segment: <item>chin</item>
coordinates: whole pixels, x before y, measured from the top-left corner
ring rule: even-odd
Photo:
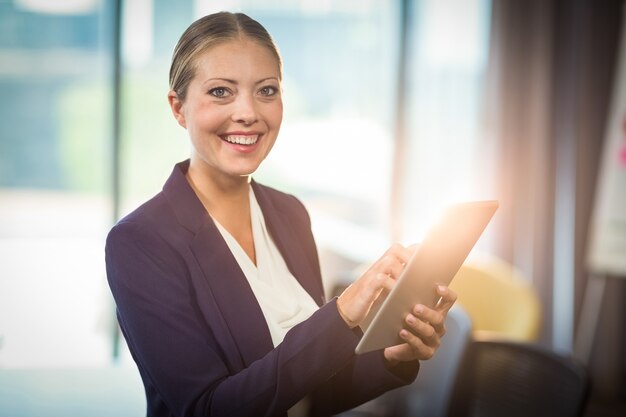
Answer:
[[[243,169],[239,169],[231,171],[231,175],[239,177],[246,177],[250,176],[256,172],[258,168],[258,166],[257,166],[253,168]]]
[[[245,164],[234,167],[233,168],[231,172],[233,175],[244,176],[248,176],[253,174],[257,171],[261,164],[260,161],[259,163],[249,164]]]

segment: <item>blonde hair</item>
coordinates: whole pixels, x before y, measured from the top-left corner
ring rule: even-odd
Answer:
[[[193,79],[196,69],[196,60],[197,56],[213,46],[226,41],[244,38],[248,38],[267,48],[276,57],[279,74],[279,78],[282,79],[282,61],[276,45],[266,29],[257,21],[242,13],[219,12],[202,17],[191,24],[181,36],[174,50],[169,75],[170,89],[174,91],[180,100],[184,101],[189,83]]]

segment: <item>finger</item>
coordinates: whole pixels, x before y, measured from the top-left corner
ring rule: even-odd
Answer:
[[[369,268],[368,272],[381,272],[389,275],[394,278],[398,278],[411,255],[412,251],[399,244],[394,244],[375,262]]]
[[[390,361],[399,361],[403,362],[410,361],[425,359],[420,357],[421,353],[420,353],[412,346],[408,343],[401,343],[401,344],[389,347],[384,350],[384,354],[386,359]]]
[[[422,305],[418,304],[413,308],[413,313],[416,317],[432,326],[439,337],[441,337],[446,333],[445,326],[445,320],[447,315],[438,310],[434,310]]]
[[[377,280],[375,284],[378,291],[383,290],[387,292],[391,291],[394,286],[396,281],[389,274],[385,273],[379,273],[376,275],[377,279]],[[379,295],[381,294],[377,294],[377,296]]]
[[[438,285],[436,289],[438,295],[441,297],[436,306],[437,310],[446,314],[449,310],[454,304],[458,298],[456,293],[448,287],[443,285]]]
[[[431,346],[425,343],[422,339],[406,329],[402,329],[400,332],[400,337],[410,346],[414,353],[414,357],[417,359],[421,359],[426,360],[432,358],[436,350],[436,347]]]
[[[382,273],[371,273],[369,278],[366,279],[356,285],[353,286],[353,294],[351,294],[351,298],[360,302],[367,311],[370,307],[383,293],[388,293],[396,282],[386,274]]]
[[[387,274],[395,280],[399,278],[403,270],[404,270],[405,264],[401,263],[396,259],[392,260],[388,260],[390,261],[381,267],[383,272]]]
[[[369,311],[372,307],[377,305],[384,300],[386,296],[391,290],[395,284],[395,280],[384,273],[378,273],[373,280],[368,280],[357,295],[360,299],[366,311]]]
[[[390,253],[385,253],[377,262],[372,265],[369,272],[372,272],[388,274],[391,277],[397,279],[400,275],[404,268],[404,264],[399,257],[394,255]]]
[[[435,326],[429,323],[419,319],[413,315],[409,314],[406,319],[406,323],[407,327],[412,333],[423,341],[426,345],[434,347],[439,347],[440,343],[440,336]]]
[[[378,274],[367,274],[347,287],[339,296],[337,300],[337,307],[341,316],[351,328],[357,325],[362,321],[371,309],[373,304],[380,298],[381,294],[386,293],[392,288],[395,281],[385,274],[380,273]]]
[[[385,255],[389,255],[394,257],[402,264],[406,264],[413,253],[413,250],[405,247],[395,242],[385,253]]]

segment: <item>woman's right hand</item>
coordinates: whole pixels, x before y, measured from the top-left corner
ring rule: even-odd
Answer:
[[[387,250],[383,256],[379,259],[359,278],[348,287],[343,292],[338,298],[337,303],[337,307],[341,316],[348,325],[352,328],[356,327],[363,321],[374,304],[378,300],[381,295],[389,292],[402,271],[412,253],[415,248],[413,247],[406,248],[399,244],[395,244]]]

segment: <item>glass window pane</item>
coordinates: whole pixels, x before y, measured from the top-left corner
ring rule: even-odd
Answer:
[[[409,75],[406,94],[408,143],[407,170],[404,180],[404,200],[402,208],[403,226],[402,240],[411,241],[424,234],[425,230],[445,205],[462,200],[489,199],[491,191],[481,185],[481,169],[489,159],[489,150],[483,147],[481,118],[482,98],[489,43],[490,0],[469,0],[462,2],[451,0],[421,0],[414,3],[411,18],[413,22],[410,30]]]
[[[109,197],[111,114],[111,53],[110,42],[112,25],[111,2],[88,0],[65,2],[50,2],[31,0],[0,2],[0,92],[2,96],[0,116],[0,323],[0,367],[33,367],[93,365],[109,362],[112,318],[104,273],[103,242],[112,217]]]

